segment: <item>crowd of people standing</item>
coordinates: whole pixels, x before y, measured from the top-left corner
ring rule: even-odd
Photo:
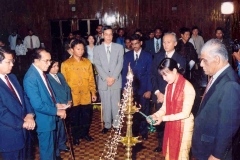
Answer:
[[[47,160],[61,159],[59,151],[70,151],[66,144],[66,134],[64,128],[66,116],[70,119],[71,132],[74,146],[80,145],[80,138],[89,141],[95,141],[88,133],[91,125],[93,110],[92,102],[96,102],[98,97],[101,101],[103,114],[104,127],[101,131],[102,135],[108,133],[110,129],[117,129],[119,124],[113,122],[118,122],[118,111],[121,94],[125,92],[125,85],[128,65],[130,64],[134,75],[133,86],[134,101],[143,113],[152,117],[157,127],[158,146],[152,151],[159,152],[163,151],[164,159],[190,159],[189,153],[191,148],[193,159],[203,160],[207,159],[212,160],[227,158],[232,158],[233,141],[240,126],[240,103],[239,99],[240,81],[232,66],[232,53],[223,37],[223,28],[216,28],[216,37],[204,43],[203,38],[199,34],[200,30],[195,25],[191,30],[185,27],[180,29],[180,40],[174,32],[164,32],[159,26],[149,33],[149,37],[145,39],[142,32],[139,28],[129,37],[125,37],[123,27],[117,30],[116,42],[113,41],[114,32],[110,26],[98,25],[96,29],[97,35],[88,35],[86,40],[78,34],[70,33],[65,46],[65,51],[60,60],[54,59],[46,49],[40,47],[39,37],[33,35],[33,31],[29,28],[29,35],[22,41],[15,31],[9,36],[10,48],[0,47],[0,113],[1,117],[0,124],[0,152],[3,160],[26,159],[26,135],[29,130],[36,130],[39,143],[40,159]],[[22,88],[11,71],[14,64],[14,56],[21,56],[25,59],[31,57],[31,64],[24,77]],[[148,140],[148,121],[136,112],[133,119],[133,136],[141,136],[142,140]],[[199,105],[198,113],[193,114],[192,110],[196,96],[194,81],[203,76],[209,79]],[[155,106],[155,113],[151,113],[151,106]],[[234,57],[238,57],[239,52],[235,52]],[[198,72],[202,66],[202,72]],[[16,142],[12,137],[19,140]]]

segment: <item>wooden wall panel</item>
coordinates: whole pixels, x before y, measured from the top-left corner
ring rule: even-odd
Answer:
[[[194,25],[196,25],[202,30],[202,34],[205,40],[214,37],[214,29],[218,26],[225,27],[225,17],[220,12],[220,5],[223,0],[86,0],[75,0],[76,4],[75,5],[70,5],[68,0],[1,0],[0,16],[1,20],[0,31],[0,36],[6,38],[13,28],[18,28],[21,35],[26,37],[27,33],[27,28],[33,28],[35,32],[40,38],[41,41],[44,42],[47,47],[51,47],[50,26],[49,21],[55,19],[69,19],[73,18],[88,19],[99,19],[102,24],[110,24],[115,28],[124,27],[130,35],[136,28],[140,28],[145,32],[155,28],[157,26],[161,26],[164,30],[173,31],[177,33],[180,27],[185,26],[190,28]],[[237,11],[234,15],[235,20],[232,20],[233,37],[236,37],[239,32],[240,25],[239,20],[239,0],[234,0]],[[72,6],[76,6],[76,11],[72,13],[71,8]],[[172,11],[172,7],[177,7],[177,11]]]

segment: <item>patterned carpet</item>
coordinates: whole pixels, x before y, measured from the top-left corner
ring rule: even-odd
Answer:
[[[85,140],[80,140],[80,145],[78,146],[73,146],[74,150],[75,158],[77,160],[99,160],[103,152],[104,147],[108,138],[110,134],[110,131],[106,134],[102,134],[101,132],[103,125],[101,122],[101,115],[100,117],[101,112],[99,110],[95,109],[94,111],[92,125],[91,124],[90,134],[94,139],[94,141],[90,142],[89,142]],[[164,159],[161,153],[160,153],[153,152],[154,147],[155,149],[157,145],[156,133],[150,133],[149,136],[148,140],[144,141],[143,141],[135,146],[133,148],[132,153],[133,151],[132,158],[134,160],[160,160]],[[124,160],[125,156],[125,147],[120,143],[119,143],[117,151],[117,155],[116,155],[114,160]],[[70,152],[61,152],[61,157],[65,160],[71,160],[71,157]],[[38,146],[36,149],[35,160],[39,160]],[[122,136],[125,136],[126,129],[125,126],[122,130]],[[141,137],[139,137],[139,140],[141,140]],[[69,146],[69,144],[67,141],[67,145]]]

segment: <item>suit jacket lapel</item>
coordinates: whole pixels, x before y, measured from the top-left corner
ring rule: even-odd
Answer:
[[[24,106],[24,98],[22,92],[22,87],[21,89],[20,85],[17,85],[18,81],[17,83],[16,80],[11,77],[13,76],[9,76],[9,78],[16,90],[21,100],[22,104],[20,105]]]
[[[20,105],[18,108],[21,108],[20,106],[22,105],[23,107],[24,105],[20,104],[19,100],[18,99],[17,100],[15,96],[6,84],[1,78],[0,80],[0,87],[8,93],[8,95],[9,95],[13,98],[11,99],[15,99],[16,100],[16,104],[17,103]],[[17,91],[22,103],[24,103],[24,99],[23,96],[19,91],[18,86],[17,88],[15,84],[14,86],[14,83],[10,78],[9,76],[9,78],[11,82],[12,83]],[[22,106],[22,110],[23,108]]]
[[[100,46],[101,48],[100,47],[101,51],[99,53],[101,54],[99,56],[101,60],[101,63],[102,61],[104,65],[108,65],[107,55],[104,44],[103,44]],[[113,47],[111,47],[111,53],[112,55],[112,51]],[[110,62],[111,60],[111,55],[110,57]]]
[[[37,78],[41,84],[41,86],[44,86],[44,89],[45,93],[50,95],[50,99],[51,97],[51,96],[47,88],[47,87],[44,82],[40,74],[34,66],[33,65],[31,66],[34,71],[34,73],[35,73]],[[48,83],[50,82],[45,82]],[[50,84],[49,85],[50,87]]]
[[[117,57],[116,53],[117,55],[117,51],[115,47],[114,48],[114,43],[112,43],[111,46],[110,60],[109,63],[107,61],[107,64],[109,64],[108,67],[109,65],[109,70],[111,70],[115,67],[111,66],[116,64],[113,63],[117,62],[115,60]]]
[[[203,101],[202,99],[202,103],[200,105],[198,113],[203,109],[206,103],[214,92],[216,87],[218,84],[222,79],[227,72],[228,72],[229,68],[229,67],[223,71],[217,78],[213,83],[205,95]]]

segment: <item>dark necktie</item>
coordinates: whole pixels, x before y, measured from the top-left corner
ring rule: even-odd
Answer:
[[[157,39],[156,44],[156,52],[157,54],[160,48],[158,41]]]
[[[135,65],[136,67],[139,57],[138,59],[138,54],[136,54]]]
[[[5,77],[7,84],[9,88],[17,99],[20,103],[21,105],[21,102],[18,96],[17,95],[17,94],[14,89],[9,80],[8,76],[6,74]]]
[[[33,45],[32,36],[30,36],[30,45],[31,49],[33,49]]]
[[[205,90],[200,104],[201,104],[204,98],[212,83],[213,79],[213,78],[212,76],[208,83]]]
[[[43,75],[45,79],[47,86],[48,90],[50,91],[51,95],[50,95],[54,103],[56,104],[56,100],[55,99],[52,91],[49,85],[47,77],[45,73],[43,73]]]
[[[110,60],[110,46],[107,46],[107,59],[109,63]]]

